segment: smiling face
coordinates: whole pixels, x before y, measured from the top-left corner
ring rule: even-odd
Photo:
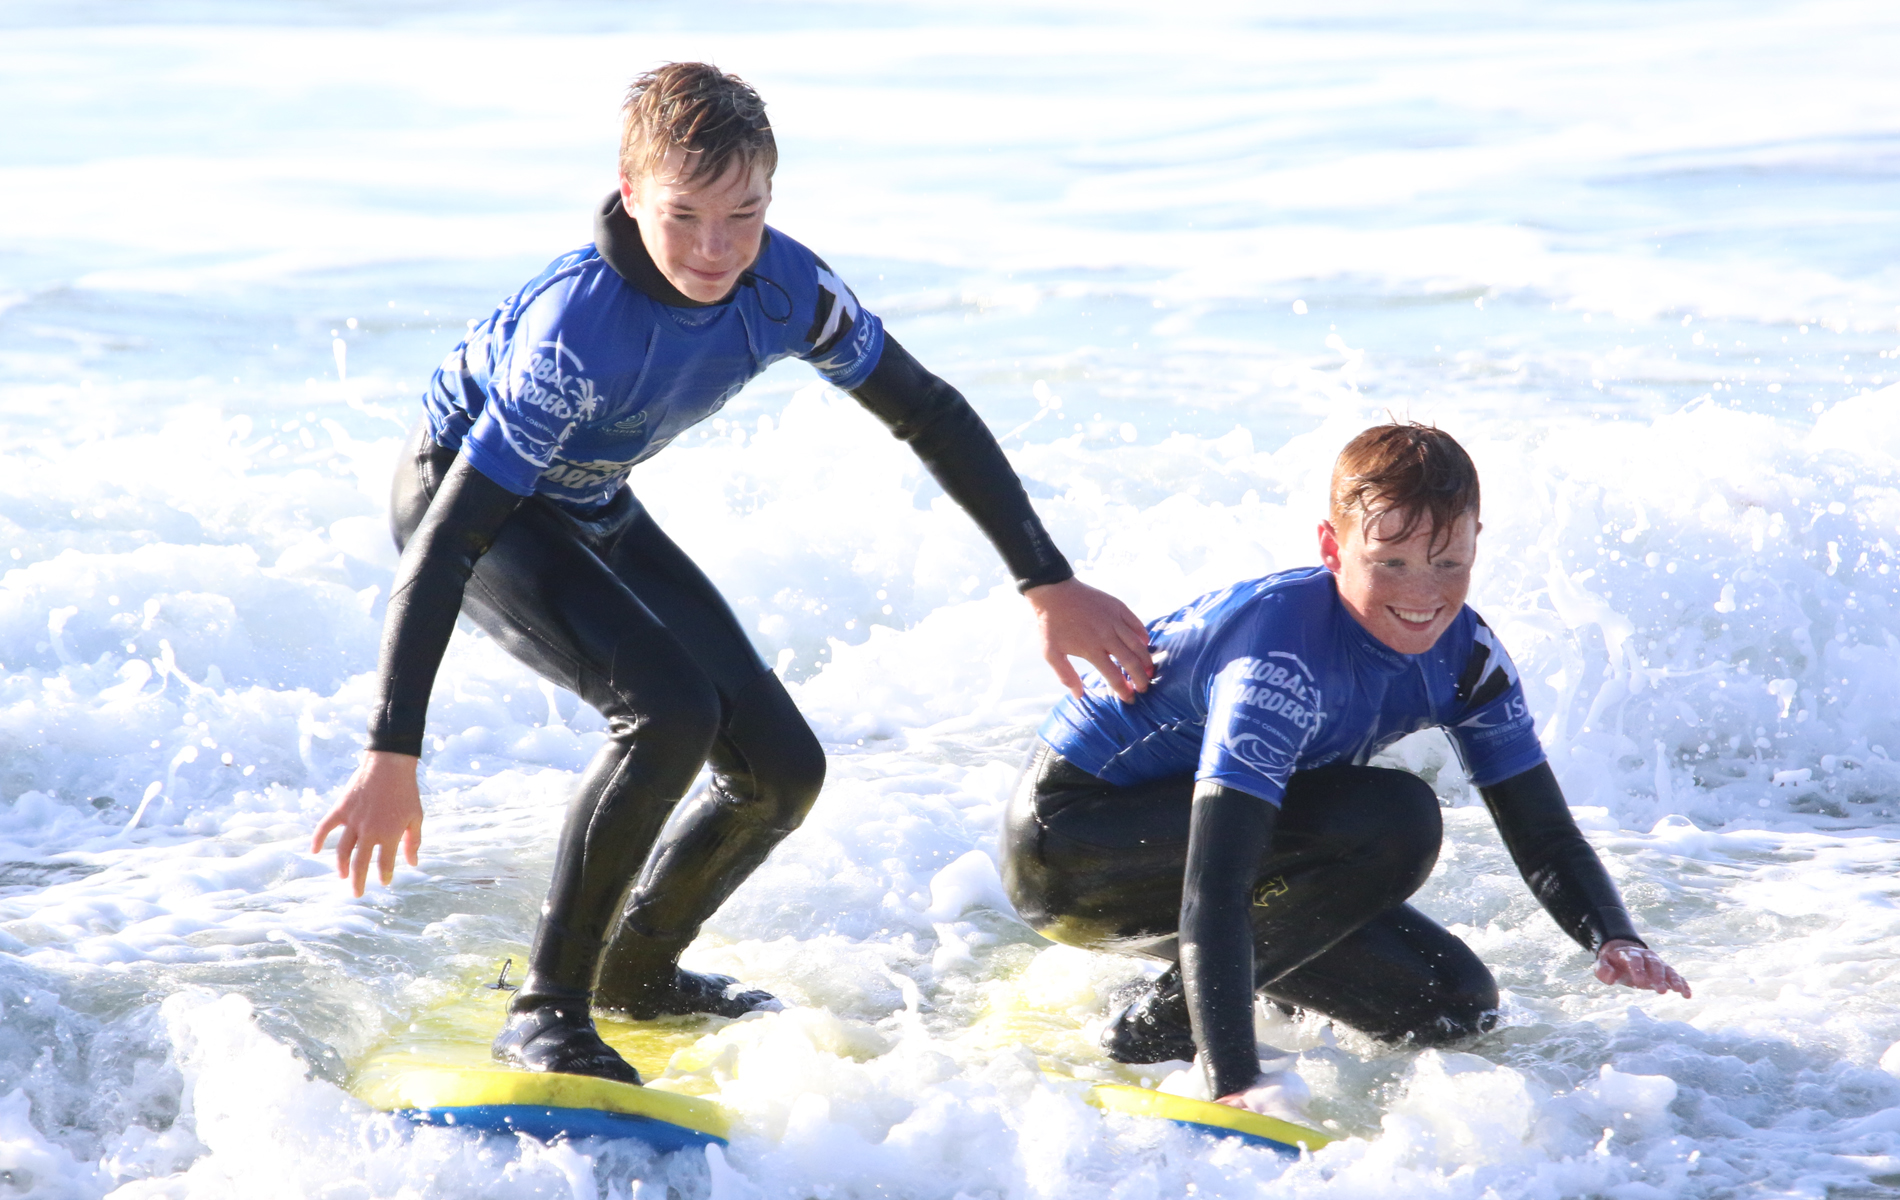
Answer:
[[[1381,643],[1400,653],[1417,654],[1430,650],[1458,614],[1467,596],[1480,524],[1472,511],[1459,516],[1448,531],[1432,529],[1430,520],[1418,520],[1403,540],[1381,540],[1381,530],[1400,531],[1405,524],[1404,515],[1385,510],[1362,521],[1321,522],[1318,530],[1322,560],[1335,575],[1339,599],[1358,622]]]
[[[665,278],[686,297],[704,303],[718,302],[731,292],[759,252],[771,195],[770,177],[764,162],[738,159],[716,179],[683,179],[681,173],[686,154],[675,146],[661,162],[658,169],[635,180],[620,176],[623,207],[637,222],[645,248]]]

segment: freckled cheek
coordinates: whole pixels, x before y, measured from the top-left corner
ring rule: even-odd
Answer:
[[[726,242],[730,257],[747,261],[756,257],[762,237],[762,229],[755,226],[748,226],[740,229],[728,237]]]
[[[678,266],[686,262],[691,255],[692,249],[691,239],[676,232],[670,232],[662,236],[661,244],[664,260],[668,265]]]

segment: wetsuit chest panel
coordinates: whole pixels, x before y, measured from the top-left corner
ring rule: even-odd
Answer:
[[[882,323],[859,307],[847,288],[811,251],[773,230],[752,270],[727,302],[693,309],[663,304],[621,278],[593,247],[562,256],[506,301],[443,361],[424,400],[432,435],[440,446],[462,448],[478,470],[517,495],[542,494],[572,509],[589,510],[609,500],[631,468],[725,405],[744,385],[781,357],[803,357],[839,387],[856,387],[875,367],[883,346]]]
[[[1039,730],[1044,740],[1072,764],[1120,786],[1187,772],[1277,802],[1292,771],[1339,763],[1359,763],[1406,734],[1437,725],[1449,727],[1480,787],[1530,768],[1543,759],[1513,665],[1475,612],[1466,607],[1431,652],[1411,656],[1394,653],[1371,637],[1340,605],[1330,572],[1314,567],[1251,580],[1205,596],[1148,627],[1160,670],[1154,687],[1129,705],[1118,701],[1098,678],[1089,677],[1084,698],[1060,703]]]

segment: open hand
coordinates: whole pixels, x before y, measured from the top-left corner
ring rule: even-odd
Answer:
[[[416,777],[419,760],[412,756],[386,751],[365,751],[361,763],[346,785],[341,798],[316,829],[310,851],[318,854],[332,829],[343,830],[337,846],[337,875],[351,879],[354,896],[362,897],[373,852],[377,855],[381,882],[387,887],[393,879],[398,841],[409,865],[417,865],[423,814]]]
[[[1604,984],[1617,984],[1654,991],[1659,994],[1675,991],[1685,998],[1691,998],[1691,990],[1685,979],[1656,953],[1633,942],[1619,939],[1606,942],[1598,953],[1595,975]]]
[[[1072,655],[1090,663],[1123,702],[1132,701],[1136,692],[1147,691],[1153,672],[1146,628],[1132,612],[1117,598],[1072,578],[1061,582],[1030,588],[1025,594],[1036,614],[1045,660],[1074,697],[1083,696],[1082,682],[1068,658]]]

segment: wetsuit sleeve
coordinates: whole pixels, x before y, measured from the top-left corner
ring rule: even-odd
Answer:
[[[401,556],[386,614],[380,654],[376,703],[371,712],[368,749],[420,756],[428,702],[437,670],[453,630],[466,585],[478,559],[491,547],[503,524],[523,500],[473,467],[465,456],[456,457]]]
[[[1609,940],[1628,940],[1643,946],[1620,896],[1597,855],[1575,823],[1548,762],[1480,790],[1508,850],[1534,895],[1564,932],[1593,953]]]
[[[1219,1098],[1248,1088],[1260,1073],[1253,1023],[1254,953],[1250,912],[1254,883],[1277,822],[1278,808],[1252,795],[1203,780],[1194,791],[1179,927],[1180,966],[1194,1039],[1213,1096]]]
[[[908,443],[943,489],[972,517],[1004,559],[1020,591],[1072,578],[1074,570],[1052,541],[1035,512],[1022,485],[986,424],[956,389],[927,370],[887,333],[876,368],[850,393],[887,426],[896,437]]]
[[[1457,682],[1455,700],[1460,707],[1450,729],[1473,784],[1480,788],[1522,774],[1546,759],[1516,668],[1505,649],[1485,622],[1474,611],[1471,647]]]

